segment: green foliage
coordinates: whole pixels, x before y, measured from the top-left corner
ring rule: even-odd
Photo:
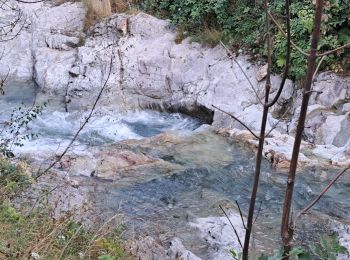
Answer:
[[[36,135],[34,134],[27,133],[26,130],[29,123],[37,118],[41,114],[43,109],[47,106],[46,102],[42,105],[37,105],[28,110],[24,109],[24,105],[15,108],[12,112],[8,121],[4,122],[3,127],[0,131],[1,131],[0,144],[0,152],[6,157],[10,158],[15,157],[12,150],[14,146],[23,147],[23,141],[36,137]]]
[[[16,211],[9,203],[5,202],[4,203],[0,205],[0,220],[1,222],[10,223],[15,223],[23,221],[23,219],[20,214],[19,215]]]
[[[320,237],[320,242],[309,245],[309,250],[303,247],[294,247],[289,253],[290,259],[295,260],[309,260],[313,259],[328,260],[336,260],[340,254],[347,254],[349,257],[349,253],[345,247],[340,245],[337,236],[327,236],[325,235]],[[283,248],[274,253],[274,255],[268,255],[262,254],[256,259],[261,260],[283,260]],[[242,259],[242,254],[237,252],[233,249],[229,251],[233,259],[238,260]],[[250,259],[254,259],[251,256]]]
[[[0,159],[0,201],[4,201],[12,198],[21,191],[26,188],[31,184],[32,180],[30,176],[25,171],[26,164],[23,162],[18,163],[17,165],[11,164],[8,160],[4,159]]]
[[[79,41],[77,45],[77,47],[81,47],[85,45],[86,39],[84,36],[79,36]]]
[[[339,242],[338,238],[335,236],[322,236],[319,243],[314,244],[310,246],[310,249],[313,255],[314,255],[318,258],[316,259],[325,260],[336,260],[338,255],[341,254],[349,254],[349,253],[345,247],[340,245]]]
[[[140,4],[141,8],[163,18],[170,18],[172,22],[191,34],[195,40],[203,42],[210,46],[215,45],[221,40],[232,46],[245,49],[261,58],[266,58],[266,50],[264,40],[264,33],[265,15],[261,8],[262,0],[248,2],[243,0],[143,0]],[[341,46],[350,41],[350,6],[348,1],[336,0],[327,0],[326,4],[322,27],[322,38],[318,50],[322,52]],[[292,1],[290,8],[291,12],[291,28],[293,41],[305,52],[309,52],[310,38],[313,25],[314,6],[311,0],[303,0],[299,1]],[[274,72],[280,73],[285,65],[286,39],[273,25],[273,41],[274,53],[273,58]],[[324,61],[321,69],[331,69],[337,72],[345,72],[350,69],[350,49],[344,49],[333,55],[328,56]],[[301,79],[305,76],[307,60],[305,56],[293,48],[291,56],[291,64],[290,77],[294,79]],[[270,3],[270,11],[286,31],[285,12],[284,0],[275,0]],[[199,37],[207,32],[216,32],[222,32],[212,37]]]

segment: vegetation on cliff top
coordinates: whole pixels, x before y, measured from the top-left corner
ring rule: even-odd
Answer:
[[[173,24],[179,25],[181,37],[192,36],[194,40],[205,42],[212,46],[216,45],[220,40],[237,49],[243,49],[259,58],[266,58],[265,35],[264,31],[265,17],[262,6],[262,1],[227,0],[144,0],[138,4],[142,9],[163,18],[170,18]],[[322,39],[318,48],[321,52],[333,49],[350,42],[350,1],[332,0],[326,1],[322,27]],[[292,1],[290,8],[291,12],[291,24],[292,40],[305,52],[309,52],[310,40],[310,35],[313,28],[314,6],[314,1],[303,0],[301,1]],[[321,69],[331,70],[338,73],[350,73],[350,48],[328,55],[323,61]],[[276,73],[280,72],[285,64],[285,53],[287,41],[284,35],[274,25],[273,32],[273,68]],[[307,60],[303,54],[293,48],[291,58],[291,68],[289,77],[295,79],[301,79],[305,76]],[[284,20],[284,0],[276,0],[270,2],[270,12],[286,31]]]

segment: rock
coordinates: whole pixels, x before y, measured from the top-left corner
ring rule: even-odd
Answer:
[[[167,249],[158,243],[150,236],[143,237],[145,238],[134,241],[130,244],[128,249],[133,257],[137,257],[137,259],[144,260],[164,259],[165,260],[200,260],[200,258],[195,255],[191,252],[186,249],[178,238],[175,238],[169,242],[171,248]]]
[[[328,72],[325,72],[318,75],[316,79],[316,82],[313,87],[313,90],[323,92],[320,94],[315,94],[311,95],[310,104],[316,103],[324,106],[330,108],[334,107],[347,101],[349,101],[350,97],[350,78],[342,78],[332,73]]]
[[[80,185],[78,181],[76,180],[70,180],[70,185],[75,188],[79,188]]]
[[[167,254],[170,258],[170,259],[189,260],[198,260],[202,259],[198,257],[184,247],[182,243],[179,238],[174,238],[170,243],[170,247],[167,252]]]
[[[337,147],[342,147],[346,145],[346,144],[350,139],[350,113],[349,113],[345,115],[330,115],[326,117],[324,124],[321,125],[316,133],[323,142],[323,144],[331,144]]]
[[[66,50],[70,50],[76,47],[78,47],[77,46],[79,42],[79,38],[77,37],[71,37],[64,35],[57,34],[53,35],[50,35],[46,37],[45,41],[49,48],[53,49]]]
[[[200,218],[196,219],[194,223],[190,223],[190,226],[198,230],[202,239],[208,244],[208,250],[212,253],[212,259],[232,260],[232,255],[228,252],[233,249],[238,253],[241,249],[238,240],[233,231],[230,223],[226,217],[209,217],[205,218]],[[245,230],[242,223],[239,213],[231,213],[229,217],[235,228],[241,241],[243,241]]]
[[[265,65],[259,68],[256,74],[256,78],[258,82],[259,82],[266,78],[267,74],[268,66],[268,64],[265,64]]]
[[[79,76],[80,74],[80,68],[78,67],[72,67],[69,71],[70,76],[75,77]]]
[[[340,221],[333,220],[332,222],[331,220],[331,227],[338,235],[340,245],[344,246],[347,249],[348,253],[349,254],[342,254],[337,256],[337,259],[340,260],[344,260],[349,259],[350,247],[350,225],[349,221],[340,222]]]
[[[55,93],[65,93],[69,80],[69,71],[73,64],[76,58],[76,50],[67,51],[63,52],[44,47],[36,50],[35,55],[35,63],[34,67],[35,73],[35,80],[42,90]]]
[[[170,23],[141,12],[135,15],[116,14],[106,18],[88,30],[87,35],[83,31],[86,10],[82,3],[65,3],[58,6],[36,5],[32,7],[23,6],[24,11],[31,17],[27,27],[20,36],[13,41],[0,44],[10,53],[0,61],[0,75],[5,75],[8,71],[7,65],[11,64],[10,73],[11,77],[28,80],[34,78],[41,90],[51,93],[62,95],[62,99],[70,100],[68,109],[87,107],[93,102],[108,73],[109,63],[112,57],[112,69],[106,93],[98,104],[117,110],[123,110],[143,108],[163,109],[172,112],[185,112],[217,127],[242,130],[243,126],[229,116],[213,109],[212,104],[236,116],[252,129],[256,131],[260,130],[262,109],[259,99],[263,99],[266,71],[266,65],[259,67],[249,62],[249,57],[241,53],[236,57],[228,57],[224,47],[206,48],[185,38],[180,45],[175,43],[176,32]],[[350,78],[342,78],[330,72],[318,74],[313,89],[322,93],[312,93],[309,105],[319,107],[309,114],[304,139],[315,145],[332,145],[340,147],[349,139],[348,120],[345,115],[348,111],[347,104],[350,98]],[[302,89],[288,79],[280,98],[268,116],[267,129],[271,129],[280,117],[284,118],[275,130],[283,134],[294,134],[298,118]],[[272,76],[271,98],[276,94],[281,78],[277,76]],[[76,46],[83,35],[86,43],[81,47]],[[271,159],[277,155],[267,150],[267,156]],[[241,68],[243,69],[253,86],[249,84]]]
[[[350,103],[345,103],[342,108],[342,112],[350,112]]]
[[[121,178],[120,174],[124,171],[126,171],[134,167],[145,166],[151,164],[153,164],[157,161],[141,154],[136,154],[126,150],[127,151],[119,151],[116,153],[111,152],[103,154],[98,154],[97,157],[98,159],[97,166],[95,170],[95,176],[102,178],[107,179],[114,178],[112,179]]]

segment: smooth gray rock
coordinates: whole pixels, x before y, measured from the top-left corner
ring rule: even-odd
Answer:
[[[134,15],[116,14],[103,20],[88,30],[87,35],[83,31],[83,22],[86,11],[81,3],[66,3],[57,7],[43,4],[32,7],[22,6],[30,18],[30,24],[19,38],[2,46],[12,51],[2,60],[3,64],[11,64],[11,76],[25,80],[35,79],[41,89],[46,92],[59,94],[69,101],[68,109],[89,107],[107,79],[111,59],[112,61],[111,71],[106,90],[100,101],[100,105],[123,111],[131,109],[146,108],[164,109],[172,112],[181,111],[213,123],[213,126],[243,129],[240,124],[227,115],[215,110],[212,106],[215,105],[239,118],[254,130],[259,130],[261,123],[262,107],[259,100],[263,99],[265,81],[258,82],[259,66],[249,63],[249,57],[242,55],[230,58],[223,47],[207,48],[186,39],[180,44],[175,43],[176,31],[168,21],[161,20],[144,13]],[[344,152],[349,145],[350,129],[347,122],[346,115],[350,98],[350,78],[342,78],[330,72],[318,74],[313,87],[316,92],[311,95],[310,105],[304,139],[316,145],[331,145],[335,147],[344,147]],[[271,108],[266,129],[270,129],[281,119],[276,130],[283,134],[294,135],[298,118],[302,95],[302,88],[288,79],[276,105]],[[272,76],[271,100],[276,93],[281,80],[280,76]],[[5,74],[8,70],[6,66],[1,66],[0,76]],[[331,158],[338,158],[335,153]]]

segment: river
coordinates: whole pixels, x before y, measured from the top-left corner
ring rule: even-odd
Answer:
[[[133,155],[144,156],[152,159],[152,163],[128,166],[119,170],[118,165],[108,168],[108,174],[95,175],[91,174],[80,174],[78,168],[72,176],[88,190],[87,195],[96,207],[95,211],[105,220],[112,214],[120,213],[125,216],[127,230],[124,234],[128,237],[151,235],[163,242],[169,241],[172,237],[179,237],[188,249],[204,259],[212,259],[223,242],[227,248],[230,241],[219,241],[215,246],[204,239],[195,223],[200,219],[223,216],[218,205],[223,205],[228,211],[237,214],[236,201],[246,213],[248,206],[255,160],[254,153],[242,144],[217,134],[214,128],[202,124],[199,120],[180,114],[170,114],[153,111],[131,111],[125,114],[105,107],[98,109],[69,152],[83,158],[79,165],[87,164],[90,157],[102,164],[97,157],[101,154],[114,154],[129,152]],[[13,146],[15,155],[26,158],[33,163],[42,164],[65,148],[89,111],[73,111],[65,112],[61,100],[44,94],[38,94],[33,83],[23,88],[23,83],[13,83],[0,99],[1,122],[9,121],[9,114],[20,106],[24,109],[30,108],[34,102],[49,101],[42,113],[23,130],[25,134],[34,134],[32,138],[22,141],[23,147]],[[259,190],[257,208],[261,204],[255,230],[256,250],[260,252],[271,252],[279,247],[279,225],[286,180],[286,172],[272,167],[264,160]],[[297,225],[297,243],[304,244],[317,240],[322,233],[330,234],[333,230],[328,226],[343,222],[347,226],[350,220],[350,201],[347,197],[350,192],[350,178],[345,174],[315,207],[312,214],[313,222],[308,216]],[[293,203],[294,212],[298,211],[316,196],[339,169],[314,168],[301,169],[298,173]],[[349,239],[349,228],[341,235]],[[10,131],[2,131],[2,137],[8,135]],[[99,171],[97,165],[91,167]]]

